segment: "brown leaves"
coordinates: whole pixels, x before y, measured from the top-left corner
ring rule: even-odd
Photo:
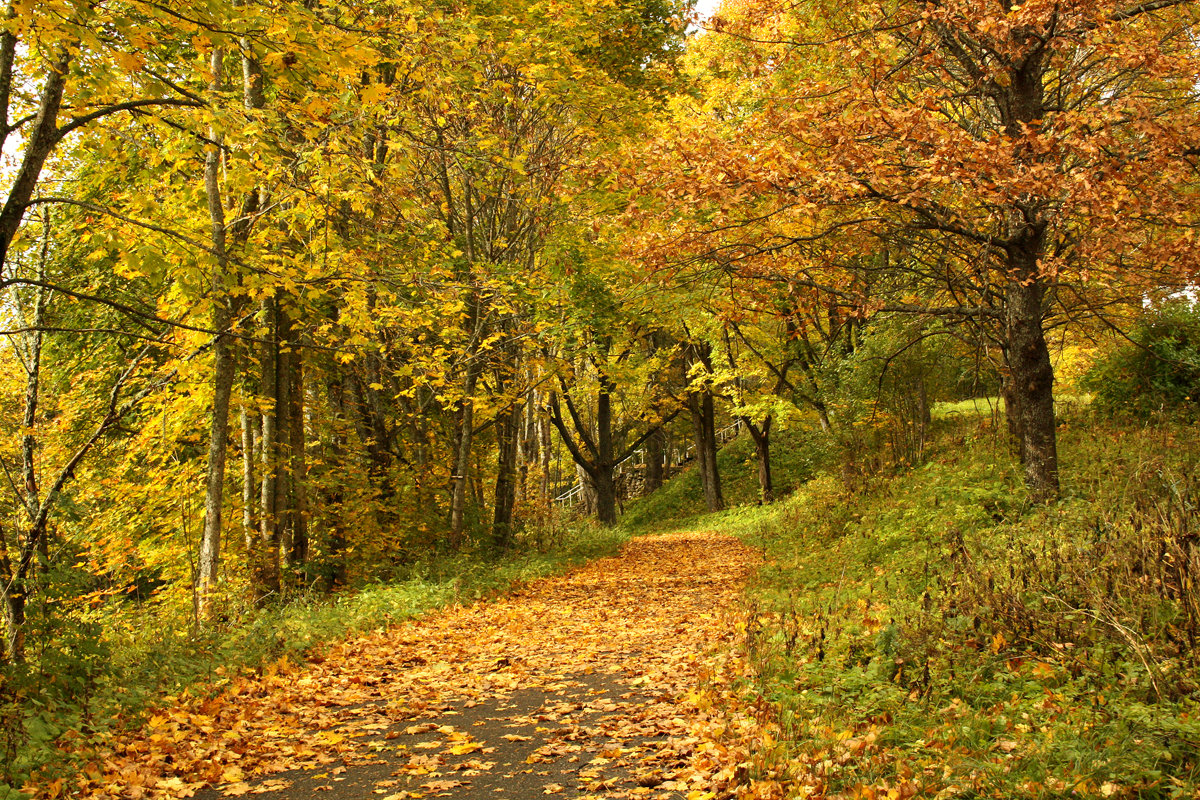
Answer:
[[[718,674],[709,652],[736,639],[733,621],[715,610],[734,604],[751,557],[736,540],[695,532],[636,539],[622,556],[593,563],[565,577],[539,581],[500,601],[453,608],[336,646],[304,670],[281,660],[255,676],[235,679],[215,698],[180,696],[102,754],[104,767],[76,777],[71,788],[97,798],[168,798],[189,796],[207,782],[231,798],[282,790],[287,782],[261,777],[286,770],[311,769],[312,791],[324,791],[382,755],[396,763],[395,779],[378,788],[396,798],[440,794],[495,773],[501,748],[520,761],[510,772],[538,780],[538,793],[569,793],[568,768],[578,773],[578,788],[612,797],[641,795],[651,791],[706,792],[729,758],[742,759],[741,751],[703,738],[732,729],[710,705],[706,711],[683,699],[697,697],[702,674]],[[505,716],[500,732],[461,723],[462,712],[483,704],[502,705],[516,693],[540,693],[541,707]],[[580,680],[612,689],[583,691]],[[38,796],[53,797],[49,785]]]

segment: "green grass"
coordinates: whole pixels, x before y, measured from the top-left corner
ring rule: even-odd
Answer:
[[[676,527],[685,521],[707,513],[696,464],[690,463],[669,479],[660,490],[649,496],[636,499],[628,505],[621,519],[622,526],[634,530]],[[773,481],[777,497],[791,493],[814,475],[818,468],[828,457],[820,434],[797,430],[779,430],[772,433],[772,459]],[[760,494],[754,445],[748,434],[743,434],[718,451],[718,470],[721,477],[723,495],[729,507],[757,504]]]
[[[736,509],[703,522],[739,534],[765,551],[765,563],[749,595],[748,647],[757,675],[748,690],[761,694],[775,710],[781,744],[770,756],[800,783],[836,796],[989,797],[1193,797],[1200,789],[1200,671],[1191,642],[1199,622],[1186,607],[1198,599],[1188,576],[1161,566],[1187,550],[1200,518],[1200,445],[1193,430],[1171,426],[1126,430],[1089,417],[1068,417],[1062,429],[1064,500],[1048,508],[1031,508],[994,422],[976,406],[966,419],[945,418],[927,464],[891,477],[881,476],[857,495],[826,474],[771,508]]]

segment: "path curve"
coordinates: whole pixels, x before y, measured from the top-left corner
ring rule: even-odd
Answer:
[[[137,736],[120,741],[59,790],[99,798],[256,797],[395,800],[436,796],[474,800],[541,797],[711,797],[737,775],[737,758],[702,733],[730,726],[703,722],[714,715],[700,688],[737,647],[741,591],[755,560],[752,552],[733,537],[709,532],[677,532],[635,538],[616,556],[597,561],[559,577],[539,580],[499,600],[452,608],[339,644],[305,666],[275,665],[257,677],[236,679],[222,695],[155,714]]]

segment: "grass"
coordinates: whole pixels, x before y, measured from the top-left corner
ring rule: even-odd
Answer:
[[[1062,428],[1064,500],[1052,507],[1032,508],[987,407],[941,410],[937,441],[924,465],[873,481],[856,495],[831,476],[820,473],[789,498],[770,507],[732,510],[705,522],[744,536],[767,554],[749,598],[748,646],[756,672],[751,688],[774,707],[779,743],[765,757],[790,774],[797,791],[844,797],[1193,797],[1200,791],[1200,669],[1194,653],[1198,624],[1194,537],[1200,521],[1200,446],[1191,430],[1170,424],[1125,429],[1074,411]]]
[[[693,464],[689,464],[665,482],[663,487],[652,495],[636,499],[629,504],[621,520],[621,525],[634,531],[678,526],[685,521],[707,514],[698,471]],[[815,474],[818,468],[828,457],[820,436],[806,431],[785,429],[773,432],[771,454],[774,487],[777,495],[785,495],[794,491]],[[721,477],[723,495],[728,506],[733,508],[757,503],[759,498],[756,457],[753,443],[748,435],[743,434],[718,451],[718,470]]]

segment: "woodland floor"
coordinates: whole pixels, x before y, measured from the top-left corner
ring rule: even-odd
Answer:
[[[745,740],[756,727],[746,714],[730,717],[728,684],[738,667],[739,595],[754,561],[753,553],[734,538],[701,531],[637,537],[616,557],[603,559],[558,578],[539,580],[502,599],[449,609],[335,646],[303,666],[278,663],[257,676],[237,678],[212,698],[187,698],[152,716],[140,730],[108,743],[79,774],[39,788],[41,798],[82,794],[118,798],[244,796],[329,799],[447,797],[469,800],[530,798],[539,796],[627,798],[709,798],[746,778]]]

